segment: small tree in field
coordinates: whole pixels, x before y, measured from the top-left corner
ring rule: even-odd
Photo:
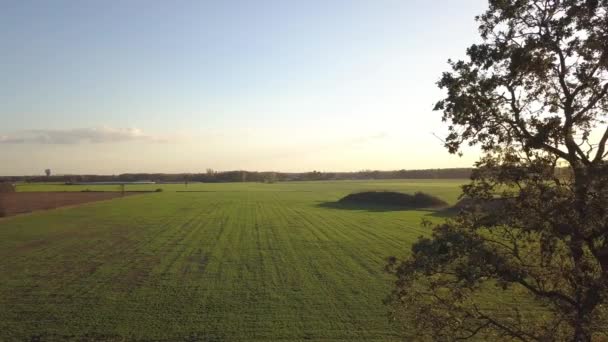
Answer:
[[[464,187],[464,195],[475,203],[494,202],[493,211],[482,205],[464,210],[455,218],[434,227],[431,237],[421,239],[412,246],[411,257],[402,261],[392,258],[387,268],[397,276],[396,287],[391,297],[394,313],[415,336],[443,340],[468,339],[542,341],[564,340],[577,341],[606,340],[608,327],[608,169],[606,146],[608,139],[608,0],[490,0],[488,10],[478,18],[482,43],[468,47],[466,60],[450,62],[452,70],[443,74],[438,84],[448,95],[435,106],[450,125],[445,147],[455,154],[464,142],[481,146],[486,155],[478,163],[470,184]]]

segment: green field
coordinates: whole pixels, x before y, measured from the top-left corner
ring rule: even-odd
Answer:
[[[394,190],[412,193],[422,190],[454,204],[465,181],[428,180],[404,181],[351,181],[262,184],[256,183],[150,185],[127,186],[127,190],[152,190],[162,187],[164,191],[19,216],[0,221],[0,340],[22,340],[38,337],[42,340],[198,340],[202,341],[267,340],[311,341],[396,340],[400,338],[389,322],[382,301],[391,289],[391,278],[383,273],[385,257],[406,255],[409,245],[425,231],[420,228],[421,218],[441,219],[435,212],[396,210],[389,208],[340,208],[333,204],[339,198],[354,191],[374,189]],[[117,190],[117,186],[70,186],[47,184],[43,185],[20,185],[17,191],[52,191]]]

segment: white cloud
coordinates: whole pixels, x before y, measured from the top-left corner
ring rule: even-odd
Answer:
[[[107,126],[92,128],[81,128],[53,130],[49,129],[24,130],[5,135],[0,135],[0,144],[73,144],[92,143],[96,144],[103,143],[109,143],[133,141],[154,142],[161,143],[170,141],[168,138],[145,133],[141,129],[133,128],[115,128]]]

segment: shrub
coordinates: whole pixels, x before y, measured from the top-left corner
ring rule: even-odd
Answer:
[[[158,188],[154,191],[157,192],[163,192],[163,189],[162,188]]]
[[[15,192],[15,187],[13,184],[5,182],[0,182],[0,193],[10,193]]]
[[[466,211],[483,212],[496,213],[504,209],[507,204],[506,200],[499,198],[488,200],[483,201],[478,199],[473,199],[468,197],[464,197],[451,208],[460,211],[464,210]]]

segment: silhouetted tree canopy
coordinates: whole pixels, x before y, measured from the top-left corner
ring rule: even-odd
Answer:
[[[481,146],[486,155],[477,164],[470,184],[464,187],[464,196],[476,203],[500,200],[500,210],[464,210],[455,218],[433,228],[432,236],[422,238],[413,245],[410,257],[402,261],[392,258],[387,268],[397,276],[396,287],[390,299],[396,316],[413,335],[441,340],[476,339],[589,341],[607,337],[608,265],[608,166],[606,160],[608,97],[608,0],[490,0],[488,10],[477,18],[482,42],[468,47],[466,60],[450,61],[452,71],[444,73],[438,84],[448,95],[435,106],[449,125],[446,147],[456,154],[463,143]]]

